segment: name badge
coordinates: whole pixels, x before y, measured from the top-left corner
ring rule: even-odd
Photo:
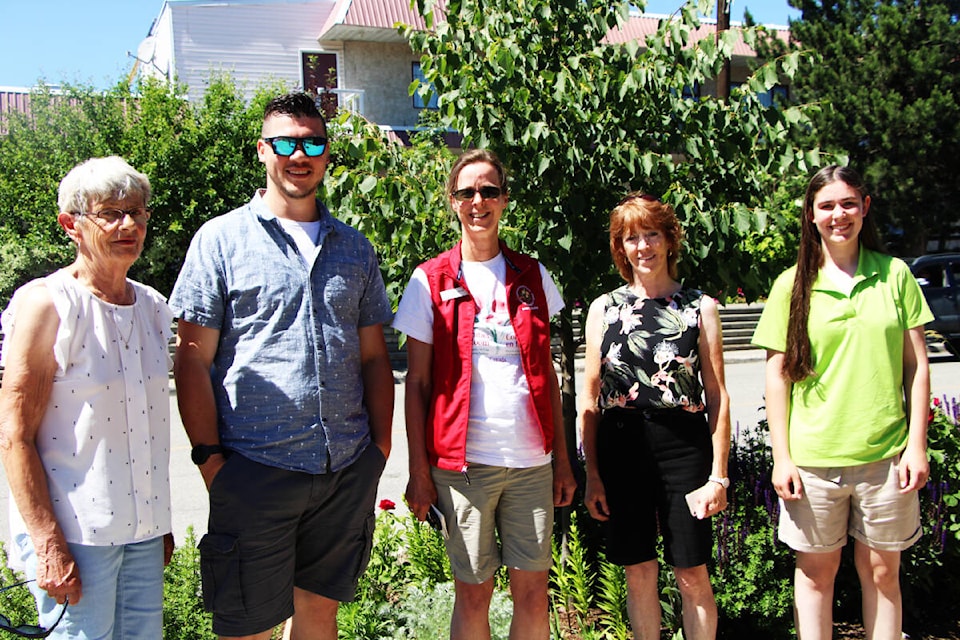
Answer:
[[[440,292],[441,301],[446,301],[457,298],[461,297],[465,297],[469,295],[469,294],[466,290],[459,286]]]

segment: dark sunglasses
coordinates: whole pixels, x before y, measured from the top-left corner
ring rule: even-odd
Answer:
[[[262,138],[269,144],[276,155],[284,157],[292,156],[298,146],[300,147],[305,155],[309,157],[317,157],[324,153],[328,141],[327,138],[320,136],[302,137],[277,136]]]
[[[453,191],[451,195],[455,199],[461,202],[465,202],[472,201],[478,192],[483,200],[500,198],[502,191],[499,187],[486,186],[479,189],[465,188]]]
[[[0,613],[0,631],[5,631],[21,637],[30,638],[44,638],[50,635],[58,625],[62,619],[69,603],[65,600],[59,616],[52,626],[46,629],[37,625],[27,624],[14,625],[9,618]],[[27,580],[22,582],[10,585],[0,588],[0,592],[23,586],[35,580]]]

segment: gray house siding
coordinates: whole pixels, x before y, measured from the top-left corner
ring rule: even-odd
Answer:
[[[365,117],[370,121],[396,128],[416,126],[421,109],[413,108],[413,99],[407,92],[412,79],[412,64],[419,61],[419,56],[414,55],[406,43],[356,42],[343,42],[343,63],[344,69],[342,87],[362,89],[365,94]]]

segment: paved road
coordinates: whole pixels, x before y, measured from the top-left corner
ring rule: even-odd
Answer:
[[[181,426],[176,405],[176,393],[171,383],[170,401],[173,424],[170,470],[173,502],[173,528],[178,541],[183,541],[188,526],[193,526],[198,539],[206,529],[207,507],[206,491],[198,472],[189,459],[189,444]],[[728,352],[726,369],[727,385],[731,398],[731,418],[735,429],[753,426],[763,417],[763,379],[764,365],[762,352]],[[403,425],[403,385],[399,380],[396,389],[396,409],[393,425],[393,450],[380,484],[378,500],[385,498],[394,501],[401,511],[405,511],[402,498],[407,476],[407,458]],[[960,360],[934,356],[931,361],[932,391],[934,396],[960,397]],[[8,499],[6,480],[4,476],[0,488],[0,539],[6,544],[9,539],[7,520]]]

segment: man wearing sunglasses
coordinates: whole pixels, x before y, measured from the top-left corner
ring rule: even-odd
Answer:
[[[335,640],[338,602],[351,600],[369,557],[377,485],[389,453],[393,403],[393,378],[381,325],[393,316],[374,251],[360,232],[335,219],[315,195],[329,163],[328,131],[312,97],[299,93],[279,97],[268,104],[256,153],[266,169],[267,184],[246,206],[207,222],[194,237],[170,300],[179,322],[175,372],[182,421],[193,446],[192,456],[210,492],[209,530],[200,542],[205,606],[213,612],[213,630],[223,637],[269,638],[273,628],[292,615],[291,637]]]

